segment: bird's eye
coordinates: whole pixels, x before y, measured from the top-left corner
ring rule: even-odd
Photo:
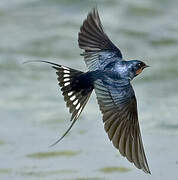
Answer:
[[[137,67],[140,68],[141,68],[141,63],[137,64]]]

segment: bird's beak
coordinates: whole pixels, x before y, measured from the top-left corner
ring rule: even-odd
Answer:
[[[151,67],[149,65],[145,65],[143,68]]]

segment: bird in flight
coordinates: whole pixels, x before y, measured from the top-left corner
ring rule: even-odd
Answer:
[[[147,161],[143,146],[139,124],[138,120],[137,103],[133,88],[131,84],[131,80],[142,72],[143,68],[150,67],[140,60],[130,60],[128,61],[124,60],[121,51],[112,42],[104,31],[100,19],[97,9],[95,7],[88,15],[80,29],[78,36],[78,43],[80,48],[84,50],[82,54],[86,65],[89,71],[88,72],[84,72],[61,65],[47,61],[41,61],[52,65],[52,67],[57,71],[58,81],[67,106],[71,114],[71,125],[59,140],[56,141],[52,146],[58,143],[70,130],[79,117],[94,89],[103,118],[104,128],[113,144],[120,152],[122,156],[126,157],[131,162],[138,168],[143,170],[146,173],[151,174]]]

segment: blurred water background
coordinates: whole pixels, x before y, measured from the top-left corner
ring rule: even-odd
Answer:
[[[82,0],[13,0],[9,1],[1,0],[0,5],[0,179],[5,180],[96,180],[136,179],[141,180],[166,179],[178,180],[178,96],[178,0],[172,0],[102,0],[96,1]],[[104,131],[101,115],[94,94],[80,118],[68,136],[59,144],[52,148],[48,148],[66,129],[70,123],[70,117],[57,83],[55,71],[48,65],[39,63],[27,64],[21,64],[28,60],[47,60],[86,71],[83,58],[79,55],[82,51],[78,48],[77,38],[79,29],[87,14],[97,4],[102,22],[107,34],[122,51],[125,59],[141,59],[151,66],[133,81],[138,101],[139,119],[146,153],[152,176],[148,175],[137,169],[124,158],[119,153],[112,145]]]

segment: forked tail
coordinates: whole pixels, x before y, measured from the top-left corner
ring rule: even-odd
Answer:
[[[30,62],[42,62],[46,63],[51,64],[54,69],[58,71],[56,73],[58,77],[59,86],[61,87],[62,94],[63,94],[66,105],[69,108],[69,112],[72,114],[71,119],[72,123],[71,124],[67,130],[61,137],[61,138],[51,145],[50,147],[55,145],[65,137],[65,136],[70,130],[80,115],[86,104],[93,90],[93,83],[88,76],[87,73],[80,71],[61,65],[56,64],[48,61],[44,61],[39,60],[35,61],[27,61]]]

